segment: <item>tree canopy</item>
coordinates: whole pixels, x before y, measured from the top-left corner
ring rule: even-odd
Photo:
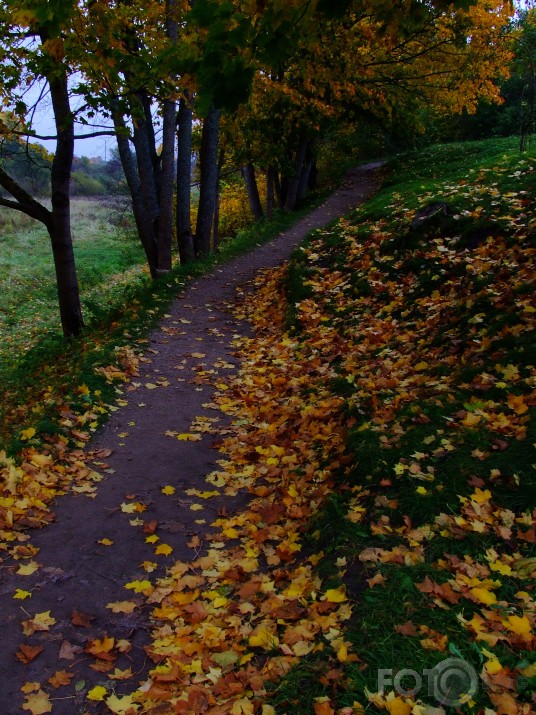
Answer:
[[[58,230],[63,227],[62,245],[68,243],[68,221],[74,137],[80,133],[116,133],[118,152],[132,199],[138,233],[154,278],[172,269],[173,183],[181,187],[176,233],[182,243],[181,258],[187,261],[216,248],[219,169],[226,159],[249,168],[244,174],[256,202],[254,165],[268,172],[267,194],[277,196],[280,206],[292,211],[310,181],[318,145],[327,132],[342,131],[364,121],[382,126],[417,125],[423,108],[446,114],[475,111],[479,100],[500,101],[497,81],[506,78],[511,52],[508,31],[513,5],[501,0],[411,0],[407,2],[360,0],[194,0],[152,0],[102,0],[58,2],[4,0],[0,5],[0,98],[12,121],[0,124],[0,136],[6,141],[35,135],[35,109],[42,103],[51,102],[55,118],[57,142],[52,168],[52,213],[38,205],[10,173],[0,168],[0,186],[13,198],[0,198],[0,205],[29,213],[47,225],[53,245],[58,246]],[[184,207],[189,193],[190,156],[180,156],[174,172],[176,130],[179,119],[179,154],[189,151],[192,117],[202,123],[200,203],[194,235]],[[78,332],[82,323],[81,318],[63,329],[68,334]],[[99,116],[109,120],[105,128],[95,125]],[[79,304],[63,311],[79,313]]]

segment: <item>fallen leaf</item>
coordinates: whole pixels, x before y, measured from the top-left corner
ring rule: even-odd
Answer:
[[[113,602],[106,604],[106,608],[108,608],[115,613],[131,613],[137,608],[139,604],[134,601],[120,601],[116,602]]]
[[[44,646],[34,646],[26,644],[20,644],[19,649],[16,654],[16,656],[22,663],[27,664],[33,660],[44,650]]]
[[[26,699],[22,706],[22,709],[30,711],[34,715],[42,715],[46,713],[52,712],[52,704],[47,693],[40,689],[37,693],[33,693],[26,696]]]
[[[87,699],[93,701],[103,701],[105,697],[108,693],[107,689],[102,686],[96,686],[89,691],[88,691],[87,695]]]
[[[82,647],[77,645],[72,644],[68,641],[64,640],[60,648],[59,655],[60,659],[72,660],[83,651]]]
[[[91,621],[96,617],[73,609],[71,616],[71,621],[73,625],[87,628],[91,627]]]
[[[346,590],[344,586],[340,586],[339,588],[335,589],[329,589],[325,592],[324,597],[325,595],[325,600],[331,603],[336,603],[343,602],[347,600]]]
[[[74,673],[67,671],[57,671],[53,676],[49,678],[47,682],[55,688],[58,688],[65,685],[69,685],[70,682],[75,675]]]
[[[50,616],[50,611],[47,611],[36,614],[32,619],[22,621],[22,625],[23,633],[28,636],[37,631],[48,631],[52,625],[56,624],[56,620]]]

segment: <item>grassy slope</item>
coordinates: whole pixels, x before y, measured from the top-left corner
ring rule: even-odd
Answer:
[[[528,420],[534,405],[534,238],[534,197],[536,166],[533,156],[519,156],[508,141],[439,146],[422,155],[412,154],[392,162],[386,188],[349,220],[315,234],[295,256],[288,278],[288,325],[295,338],[314,347],[338,371],[331,390],[346,400],[349,466],[340,476],[339,485],[310,529],[310,548],[325,554],[318,568],[323,578],[345,586],[356,606],[344,635],[357,661],[342,656],[336,685],[327,677],[325,656],[307,659],[272,694],[277,712],[309,713],[327,698],[333,708],[368,703],[364,693],[379,691],[378,670],[408,668],[423,676],[424,685],[419,695],[429,707],[441,705],[422,673],[448,657],[464,658],[480,676],[473,700],[459,706],[468,713],[487,706],[500,713],[530,712],[530,694],[534,689],[534,637],[529,633],[534,624],[535,531],[534,424]],[[383,695],[369,695],[368,707],[407,715],[414,707],[413,698],[400,698],[390,685]],[[433,201],[446,202],[449,211],[415,229],[411,224],[417,209]],[[403,683],[410,690],[416,681],[410,676]]]

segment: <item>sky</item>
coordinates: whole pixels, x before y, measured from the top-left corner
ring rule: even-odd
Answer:
[[[109,159],[111,150],[117,145],[114,136],[102,136],[94,138],[75,140],[75,156],[99,157],[105,160]],[[37,104],[33,117],[33,128],[37,135],[50,136],[55,135],[56,132],[53,113],[50,101],[45,95]],[[89,126],[76,125],[75,135],[81,135],[101,130],[103,124],[110,124],[103,118],[98,117],[93,120],[98,126],[94,129]],[[24,100],[29,107],[38,101],[40,94],[40,85],[36,82],[29,90],[24,93]],[[56,148],[56,143],[54,139],[48,140],[37,139],[31,140],[43,145],[49,152],[54,153]],[[73,100],[73,109],[76,109],[76,104]]]
[[[75,140],[75,155],[79,157],[86,156],[91,158],[99,157],[107,161],[111,156],[111,151],[116,145],[116,139],[112,136],[101,136],[93,138]],[[52,111],[50,107],[44,107],[36,112],[33,123],[34,129],[37,134],[46,136],[55,135],[55,129]],[[54,153],[56,148],[56,140],[47,140],[37,139],[32,140],[44,146],[49,152]],[[76,126],[75,135],[81,135],[85,133],[92,133],[91,126]]]

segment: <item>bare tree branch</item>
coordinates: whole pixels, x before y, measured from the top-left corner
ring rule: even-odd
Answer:
[[[40,135],[29,131],[11,130],[14,135],[21,136],[42,140],[57,140],[57,135]],[[90,133],[82,135],[77,135],[73,138],[76,140],[81,139],[93,138],[101,136],[115,136],[115,131],[111,130],[107,131],[102,131]]]
[[[47,208],[37,201],[26,191],[0,167],[0,185],[14,197],[17,201],[12,201],[8,199],[0,199],[0,205],[20,211],[40,221],[48,226],[52,219],[52,214]]]

